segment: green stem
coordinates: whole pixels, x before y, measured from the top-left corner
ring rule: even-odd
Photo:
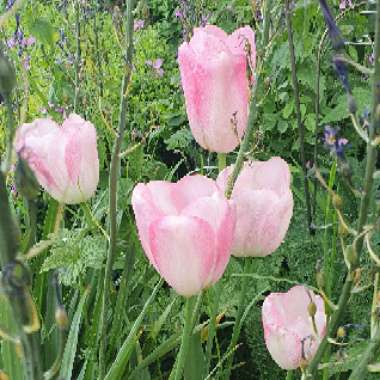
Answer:
[[[377,356],[377,352],[380,348],[380,329],[378,329],[375,335],[368,345],[366,349],[362,355],[360,360],[351,374],[348,380],[362,380],[367,378],[368,365],[375,360]]]
[[[117,238],[117,195],[118,179],[120,163],[120,158],[119,156],[124,135],[126,123],[127,99],[127,88],[130,80],[132,69],[133,43],[133,15],[132,11],[134,7],[135,0],[128,0],[127,5],[126,35],[127,43],[125,62],[125,72],[123,77],[121,89],[120,110],[118,133],[113,150],[110,168],[109,179],[109,233],[110,239],[104,279],[101,317],[99,322],[100,334],[99,365],[99,379],[103,380],[106,372],[106,360],[105,353],[107,342],[107,324],[105,318],[109,303],[111,281],[112,269],[116,254]]]
[[[244,276],[242,280],[242,289],[241,287],[239,302],[233,330],[232,336],[229,347],[227,351],[232,353],[227,360],[226,371],[224,378],[226,380],[230,380],[231,368],[233,363],[234,353],[234,349],[237,344],[239,337],[242,325],[241,323],[245,308],[246,295],[248,288],[249,280],[249,276]],[[252,258],[245,258],[243,274],[247,275],[251,272],[251,268]]]
[[[312,225],[312,215],[311,200],[309,186],[307,176],[306,158],[305,151],[305,128],[302,119],[300,105],[300,98],[298,82],[296,70],[296,66],[294,46],[293,39],[293,33],[290,10],[289,7],[289,0],[285,0],[285,12],[288,35],[288,42],[290,54],[290,60],[294,95],[298,129],[299,134],[300,146],[300,157],[303,171],[304,191],[306,203],[307,215],[307,222],[310,234],[314,232]]]
[[[176,364],[173,369],[175,371],[174,380],[179,380],[182,378],[182,374],[184,366],[187,356],[189,348],[191,333],[192,335],[193,325],[192,323],[194,319],[193,316],[193,310],[196,299],[195,297],[191,297],[186,299],[185,310],[185,320],[180,349],[178,354],[178,358]]]
[[[375,46],[375,72],[373,80],[373,94],[372,117],[372,122],[369,129],[369,142],[367,145],[367,158],[364,181],[363,194],[360,205],[357,231],[360,235],[367,222],[369,209],[372,197],[373,179],[373,175],[377,158],[377,149],[372,143],[376,133],[380,130],[380,114],[379,110],[380,104],[380,0],[377,3],[376,23]],[[310,363],[307,369],[307,373],[314,378],[319,364],[328,345],[328,337],[334,337],[349,298],[353,284],[352,273],[348,273],[338,303],[338,309],[334,312],[328,325],[328,331],[326,335],[323,339],[313,359]],[[355,247],[358,258],[356,265],[353,266],[352,271],[356,269],[359,262],[359,258],[362,250],[364,236],[356,240],[356,245]]]
[[[212,352],[214,339],[216,332],[216,321],[218,310],[219,301],[222,288],[221,283],[217,282],[213,287],[208,290],[209,305],[211,305],[210,310],[210,322],[208,328],[208,332],[206,352],[206,358],[207,362],[206,369],[207,373],[209,372],[211,363]]]
[[[79,96],[80,90],[80,82],[79,78],[81,61],[81,46],[80,41],[81,37],[80,20],[80,0],[76,0],[75,5],[75,21],[76,43],[76,47],[75,70],[75,78],[74,101],[74,112],[78,111]]]
[[[286,380],[293,380],[294,371],[293,370],[289,370],[287,371]]]
[[[227,154],[225,153],[219,153],[217,154],[218,164],[218,168],[219,174],[226,166],[226,162]]]
[[[258,72],[256,79],[256,82],[253,89],[253,93],[251,97],[248,122],[247,129],[245,133],[244,138],[241,144],[236,161],[234,165],[232,174],[229,176],[225,193],[227,198],[230,198],[232,193],[233,188],[239,174],[243,166],[244,160],[244,155],[248,150],[251,138],[254,128],[257,115],[257,100],[258,90],[261,80],[260,69],[259,67]],[[273,0],[267,0],[265,5],[264,16],[264,31],[263,35],[262,44],[261,61],[265,54],[265,50],[267,46],[269,38],[270,15],[271,5]],[[264,62],[259,62],[261,67]]]

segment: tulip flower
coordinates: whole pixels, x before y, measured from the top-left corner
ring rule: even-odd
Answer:
[[[290,172],[287,163],[279,157],[274,157],[267,161],[260,161],[246,162],[236,181],[231,197],[236,205],[237,220],[232,251],[233,255],[242,257],[251,256],[259,257],[266,256],[272,253],[279,247],[285,236],[288,229],[293,211],[293,197],[290,188]],[[223,189],[227,187],[228,178],[233,170],[233,165],[221,171],[217,179],[217,184]]]
[[[307,362],[311,360],[315,353],[319,345],[320,341],[326,333],[326,318],[323,299],[304,286],[295,286],[286,293],[271,293],[264,301],[262,309],[262,319],[264,330],[264,335],[266,346],[274,361],[282,368],[288,370],[298,368],[302,362]]]
[[[71,114],[60,126],[51,119],[38,119],[30,123],[22,125],[16,132],[15,147],[18,154],[26,161],[36,177],[40,185],[58,202],[68,204],[76,204],[87,200],[95,193],[99,178],[99,164],[96,137],[96,131],[93,125],[76,114]]]
[[[256,60],[255,35],[251,28],[247,26],[237,30],[229,36],[221,29],[212,25],[199,28],[195,28],[193,36],[189,42],[185,42],[179,47],[178,58],[188,117],[191,130],[195,139],[203,148],[213,152],[226,153],[233,151],[238,145],[247,127],[249,94],[249,82],[247,72],[247,62],[254,69]]]
[[[141,183],[136,186],[132,195],[132,204],[136,219],[140,239],[147,258],[154,267],[167,282],[178,294],[189,297],[198,293],[218,281],[222,275],[229,260],[235,222],[235,215],[233,206],[220,191],[213,180],[199,175],[185,177],[176,183],[171,183],[163,181],[153,181],[146,184]]]

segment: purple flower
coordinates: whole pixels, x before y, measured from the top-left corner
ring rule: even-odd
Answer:
[[[164,71],[162,67],[163,63],[163,59],[159,58],[153,61],[151,60],[147,60],[145,63],[152,68],[159,77],[161,77],[164,75]]]
[[[25,47],[31,46],[36,43],[36,41],[35,37],[31,36],[27,38],[24,38],[22,42]]]
[[[29,55],[26,55],[22,60],[22,64],[25,69],[26,70],[30,70],[30,61],[31,59]]]
[[[15,38],[14,37],[10,38],[7,42],[7,46],[9,49],[13,48],[16,44],[17,42]]]
[[[325,126],[324,133],[324,142],[326,146],[330,151],[331,154],[335,154],[338,158],[343,159],[344,157],[344,150],[349,141],[345,138],[342,138],[338,136],[339,132],[339,128],[334,128],[330,126]]]
[[[183,13],[180,9],[176,9],[175,13],[175,17],[179,19],[182,19],[184,17]]]
[[[134,22],[134,31],[136,32],[144,28],[145,21],[141,19],[136,19]]]

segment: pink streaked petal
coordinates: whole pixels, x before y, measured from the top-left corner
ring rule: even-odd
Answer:
[[[133,210],[135,215],[136,222],[139,236],[143,249],[151,264],[157,269],[156,264],[151,252],[149,240],[149,229],[152,222],[166,215],[160,208],[156,206],[155,201],[149,188],[147,184],[139,183],[134,189],[132,193],[132,197],[131,201]]]
[[[209,275],[211,270],[212,272],[215,253],[215,238],[213,230],[208,223],[196,217],[174,216],[169,216],[163,218],[156,222],[151,224],[149,233],[151,250],[159,272],[163,276],[170,286],[174,288],[178,294],[188,297],[198,293],[206,286]]]
[[[218,281],[224,272],[229,260],[231,253],[231,249],[235,224],[235,210],[231,202],[227,201],[223,195],[218,193],[214,193],[213,196],[201,198],[195,202],[192,203],[182,211],[182,215],[191,216],[195,216],[206,221],[209,225],[213,227],[216,239],[215,243],[216,245],[216,255],[214,259],[214,269],[210,274],[209,283],[212,284]]]

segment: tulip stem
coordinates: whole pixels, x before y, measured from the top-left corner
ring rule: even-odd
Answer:
[[[218,166],[219,174],[226,166],[226,162],[227,154],[225,153],[218,153],[217,156],[218,162]]]
[[[208,328],[207,344],[206,353],[206,358],[207,362],[206,369],[207,373],[209,372],[211,363],[212,352],[214,339],[216,332],[216,322],[218,310],[219,301],[222,288],[222,284],[218,281],[213,287],[208,290],[208,298],[210,306],[210,320]]]
[[[306,204],[307,218],[308,228],[311,235],[314,231],[312,224],[312,213],[310,192],[309,187],[307,175],[306,159],[305,150],[305,128],[302,119],[300,105],[300,96],[296,68],[295,54],[294,49],[292,24],[290,11],[289,6],[289,0],[285,0],[285,12],[288,36],[288,42],[290,54],[290,59],[292,79],[296,113],[299,136],[300,144],[300,156],[302,167],[303,173],[304,191]]]
[[[80,87],[80,82],[79,78],[81,61],[81,46],[80,41],[81,37],[80,22],[80,0],[76,0],[75,5],[75,20],[76,46],[75,71],[75,78],[74,101],[74,113],[78,112],[78,107]]]
[[[107,327],[106,314],[108,310],[111,283],[112,271],[117,249],[117,192],[120,161],[119,155],[124,136],[126,122],[127,100],[127,89],[130,81],[132,69],[133,45],[133,11],[135,0],[127,0],[126,37],[126,45],[125,70],[122,81],[120,100],[120,113],[117,137],[114,144],[110,167],[109,180],[109,233],[110,239],[105,271],[103,289],[102,306],[99,324],[100,337],[99,360],[99,380],[103,380],[106,372],[106,356],[107,334]]]
[[[235,347],[237,344],[242,326],[242,319],[245,309],[244,305],[246,300],[246,295],[248,287],[249,279],[248,273],[249,275],[251,271],[252,258],[247,257],[249,258],[245,258],[244,267],[243,271],[244,275],[247,275],[243,277],[242,284],[237,312],[233,329],[232,337],[230,343],[229,347],[227,351],[232,353],[231,354],[228,359],[227,363],[225,376],[225,380],[230,380],[231,368],[233,363],[234,353]]]
[[[238,153],[238,155],[231,174],[228,179],[225,194],[228,199],[231,197],[232,191],[235,183],[243,166],[245,152],[249,151],[249,146],[253,132],[257,113],[257,102],[258,88],[261,80],[260,67],[259,67],[258,72],[251,96],[249,111],[248,123],[246,131]],[[262,52],[260,61],[258,66],[262,66],[264,54],[269,40],[270,12],[272,0],[267,0],[265,4],[264,15],[264,29],[262,41]]]
[[[183,370],[188,352],[190,343],[190,339],[192,334],[194,318],[193,317],[193,312],[195,304],[197,298],[193,296],[187,299],[186,299],[184,316],[185,316],[184,326],[183,331],[181,344],[176,363],[173,368],[175,371],[174,380],[181,380]]]
[[[380,0],[377,1],[375,44],[375,72],[373,78],[373,92],[372,117],[372,121],[369,127],[369,141],[367,145],[367,156],[364,180],[363,195],[360,203],[357,233],[359,236],[356,240],[354,248],[357,254],[357,260],[346,277],[345,283],[341,292],[338,303],[338,308],[333,314],[328,325],[328,330],[319,347],[313,359],[310,363],[307,369],[307,373],[310,377],[315,378],[318,365],[321,360],[328,345],[328,338],[335,336],[342,315],[346,307],[354,283],[353,276],[353,272],[359,264],[359,259],[363,246],[364,235],[362,233],[367,222],[369,210],[372,198],[373,182],[373,174],[376,168],[377,154],[377,148],[372,142],[380,129],[380,114],[379,110],[380,104]],[[360,370],[363,375],[361,378],[365,377],[364,372],[367,371],[367,366],[362,365],[364,362],[370,360],[374,351],[377,347],[377,341],[380,341],[380,328],[363,355],[359,365],[354,372],[355,374]],[[350,380],[356,379],[359,377],[350,378]]]
[[[293,380],[293,376],[294,372],[293,370],[289,370],[287,371],[286,380]]]

